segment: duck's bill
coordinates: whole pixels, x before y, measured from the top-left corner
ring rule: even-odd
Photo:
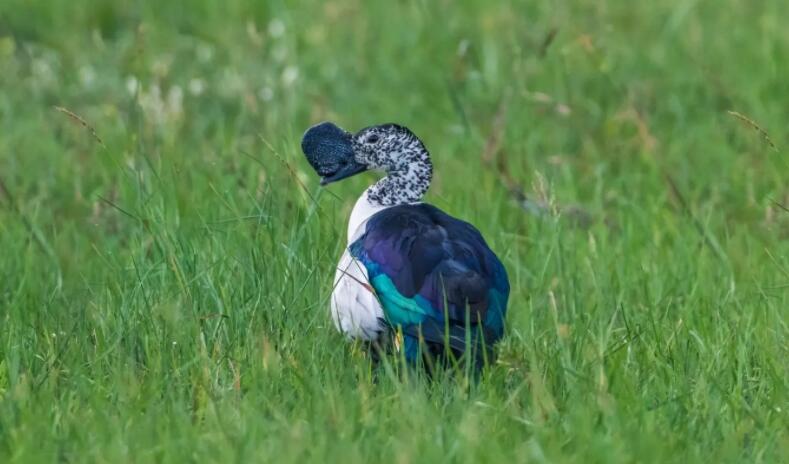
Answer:
[[[316,125],[307,130],[302,139],[302,149],[307,159],[321,179],[321,185],[326,185],[352,176],[366,170],[366,166],[355,160],[352,139],[352,134],[329,122],[325,122]]]
[[[352,160],[341,167],[335,172],[329,175],[325,175],[321,178],[320,185],[324,186],[352,176],[367,170],[365,165],[358,163],[354,160]]]

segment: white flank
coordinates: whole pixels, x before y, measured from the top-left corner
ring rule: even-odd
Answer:
[[[367,271],[363,264],[354,259],[346,247],[337,267],[334,282],[334,288],[331,299],[331,315],[337,329],[350,338],[357,338],[365,340],[375,340],[381,331],[380,320],[383,316],[383,312],[379,302],[369,282]],[[374,214],[387,207],[371,205],[367,198],[366,190],[356,203],[350,217],[348,229],[348,246],[364,233],[367,220]]]

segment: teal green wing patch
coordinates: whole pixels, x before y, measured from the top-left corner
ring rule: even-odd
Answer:
[[[419,324],[425,320],[433,311],[428,301],[420,295],[410,298],[404,296],[398,291],[390,277],[385,274],[379,274],[370,278],[370,282],[377,294],[382,306],[388,322],[394,326],[401,325]]]

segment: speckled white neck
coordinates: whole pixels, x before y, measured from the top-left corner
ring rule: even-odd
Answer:
[[[390,206],[415,203],[420,201],[428,189],[432,178],[433,168],[429,153],[422,142],[409,129],[393,124],[385,124],[364,129],[355,135],[352,142],[355,160],[369,169],[383,171],[386,175],[366,191],[367,201],[374,205]]]

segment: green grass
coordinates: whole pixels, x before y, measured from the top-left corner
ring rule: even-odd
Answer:
[[[0,3],[0,412],[0,462],[351,462],[786,462],[789,458],[789,329],[789,197],[789,28],[789,4],[785,0],[502,2],[320,2],[162,1],[6,0]],[[507,266],[512,284],[507,335],[499,347],[499,359],[476,385],[448,378],[431,383],[407,371],[381,370],[374,381],[368,361],[334,332],[327,309],[334,266],[342,250],[349,211],[371,174],[322,190],[299,150],[300,135],[310,124],[326,118],[351,129],[392,120],[407,125],[425,140],[437,167],[428,201],[477,225]],[[729,110],[751,119],[768,133],[769,141]],[[527,209],[518,204],[508,187],[524,190]],[[86,121],[93,131],[53,106],[64,107]]]

